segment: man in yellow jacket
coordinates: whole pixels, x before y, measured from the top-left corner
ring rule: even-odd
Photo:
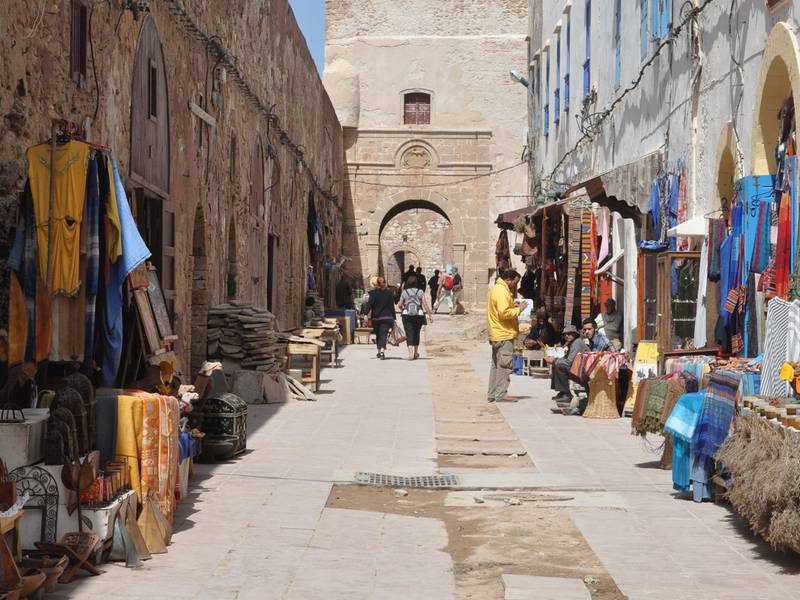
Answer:
[[[492,350],[492,361],[489,380],[488,401],[493,402],[511,399],[506,396],[514,363],[514,341],[519,333],[518,318],[521,312],[527,305],[527,300],[515,305],[514,299],[521,276],[516,270],[510,269],[500,272],[495,284],[489,293],[487,302],[488,335]]]

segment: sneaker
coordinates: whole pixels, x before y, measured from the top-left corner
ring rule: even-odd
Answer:
[[[565,415],[570,416],[578,416],[581,414],[579,409],[575,407],[569,407],[564,409],[563,409],[562,413]]]
[[[385,358],[385,356],[384,352],[380,352],[378,355],[378,358],[382,360],[386,359]]]
[[[566,394],[559,394],[553,398],[557,403],[562,402],[567,402],[567,403],[571,402],[572,398],[570,395]]]

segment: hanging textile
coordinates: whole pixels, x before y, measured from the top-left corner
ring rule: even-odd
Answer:
[[[721,245],[727,236],[727,224],[724,219],[709,219],[708,251],[709,253],[709,279],[712,281],[719,281],[721,276],[721,266],[720,262],[721,250]]]
[[[116,376],[121,358],[123,335],[122,311],[123,303],[122,287],[129,274],[148,258],[151,254],[140,234],[132,215],[116,161],[111,158],[114,196],[112,198],[119,220],[122,243],[121,247],[122,253],[116,263],[110,266],[109,276],[102,291],[104,295],[103,318],[100,319],[101,327],[102,362],[100,379],[103,386],[112,386]]]
[[[625,284],[623,288],[624,306],[623,318],[624,338],[624,348],[632,352],[634,344],[639,341],[635,334],[637,326],[638,314],[637,284],[638,278],[637,242],[636,237],[636,225],[632,219],[623,219],[624,237],[624,247],[630,258],[624,261],[624,278]]]
[[[609,227],[611,216],[610,210],[606,207],[602,207],[599,212],[599,232],[601,240],[597,258],[598,264],[601,264],[604,259],[609,255]]]
[[[800,301],[788,302],[776,296],[767,305],[766,333],[764,344],[764,355],[761,372],[760,394],[769,397],[786,397],[791,395],[791,387],[789,382],[781,380],[779,375],[782,365],[786,362],[800,362]]]
[[[592,251],[593,245],[591,233],[593,216],[591,210],[582,210],[581,215],[581,256],[580,260],[581,274],[581,288],[580,293],[581,315],[581,319],[592,317],[592,306],[591,285],[594,273],[593,268],[593,258]]]
[[[571,207],[568,212],[569,222],[568,226],[569,230],[567,241],[569,248],[566,280],[567,278],[567,282],[565,303],[564,324],[572,323],[575,298],[577,271],[581,260],[581,240],[582,220],[583,208]]]
[[[692,451],[697,458],[712,461],[719,447],[728,435],[736,410],[736,401],[740,383],[738,379],[716,371],[711,373],[709,384],[706,391],[697,427],[692,440]]]
[[[701,250],[698,285],[696,308],[696,315],[694,333],[694,342],[695,348],[702,348],[706,346],[707,342],[707,306],[706,299],[708,282],[709,258],[709,242],[708,238],[704,238]]]
[[[778,234],[775,252],[775,292],[778,297],[786,297],[788,289],[790,270],[791,240],[792,235],[791,228],[791,196],[788,192],[784,192],[780,201],[778,213]]]
[[[499,234],[495,250],[496,264],[497,270],[506,270],[510,268],[511,264],[510,250],[507,230],[503,229]]]
[[[27,150],[28,172],[36,218],[39,267],[39,272],[46,275],[48,271],[48,239],[50,199],[50,185],[51,169],[55,175],[52,244],[53,279],[51,292],[74,296],[80,285],[80,232],[86,194],[86,187],[90,148],[85,142],[71,141],[64,145],[56,147],[55,164],[51,165],[51,149],[49,144],[40,144]]]

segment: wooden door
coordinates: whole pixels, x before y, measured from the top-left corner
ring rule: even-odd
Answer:
[[[153,19],[148,16],[143,24],[139,37],[134,66],[131,105],[131,141],[130,178],[136,183],[163,197],[168,197],[170,188],[169,174],[170,170],[169,118],[166,73],[161,43]]]

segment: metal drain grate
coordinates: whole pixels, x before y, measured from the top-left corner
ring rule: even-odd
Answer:
[[[355,473],[354,482],[364,485],[371,485],[404,488],[420,488],[435,489],[453,487],[458,486],[458,480],[456,476],[451,474],[447,474],[424,476],[397,476],[382,474],[363,472]]]

